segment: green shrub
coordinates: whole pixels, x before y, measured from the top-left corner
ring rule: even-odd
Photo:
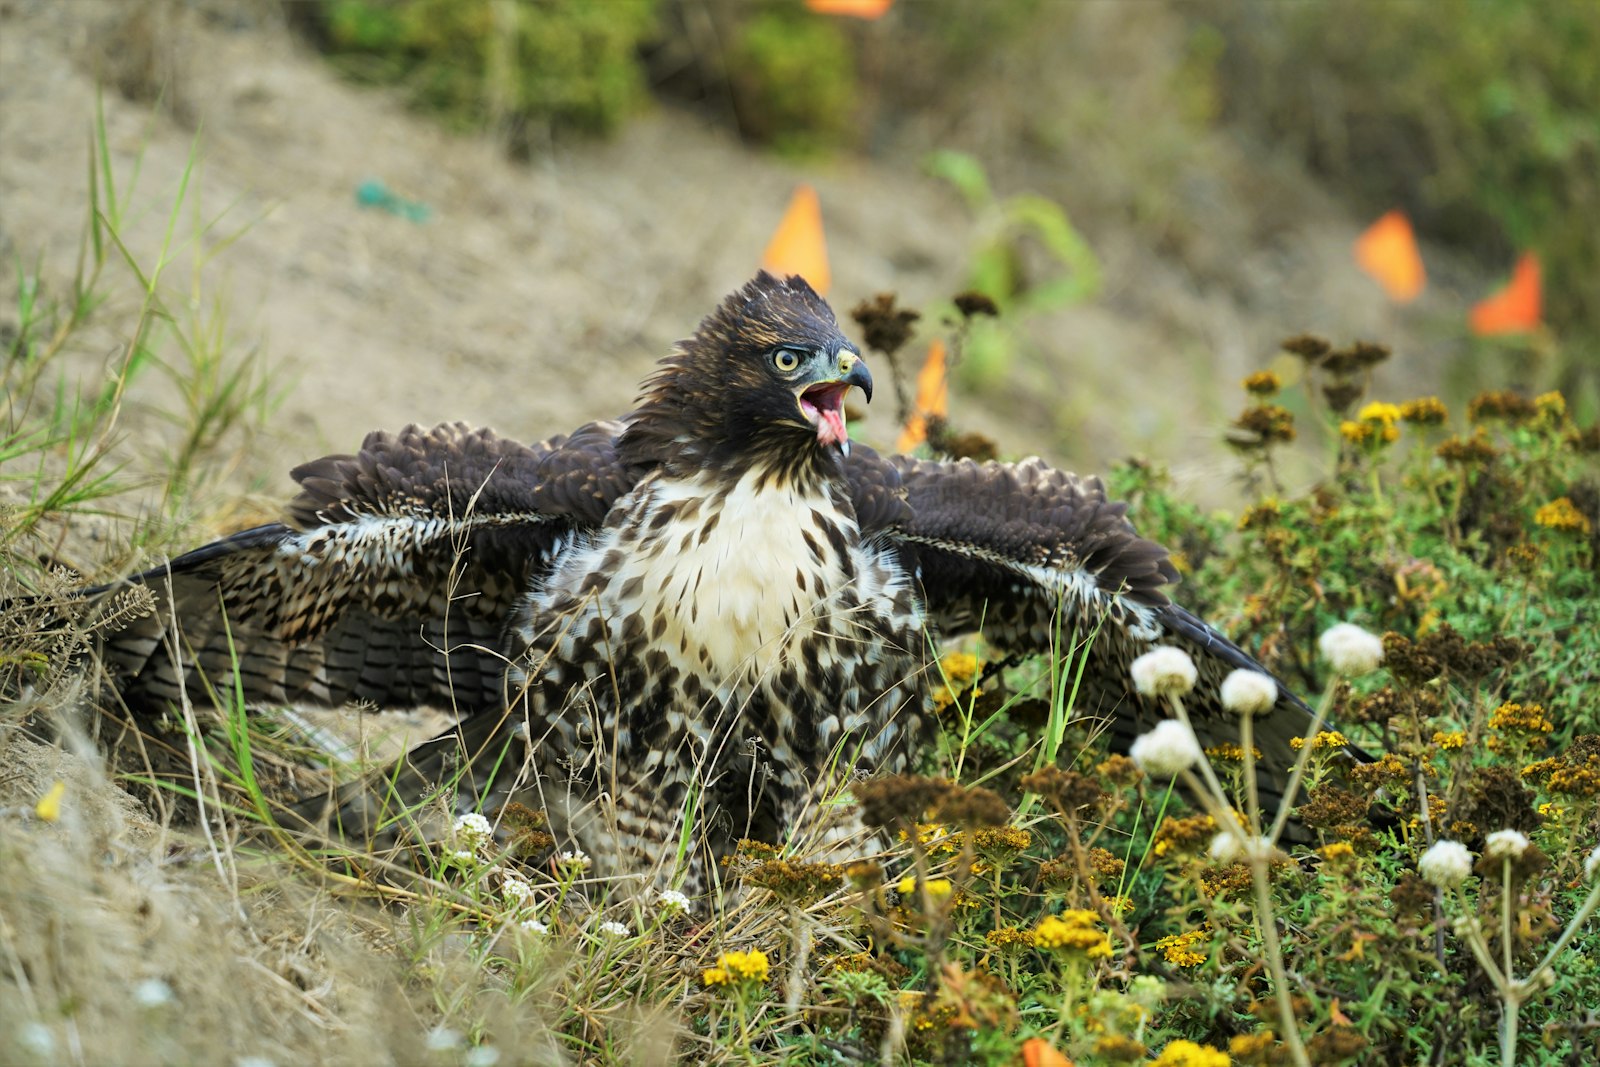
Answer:
[[[728,73],[741,132],[784,151],[805,153],[848,143],[859,106],[855,50],[836,20],[820,18],[797,3],[765,8],[741,20],[728,56]]]
[[[405,84],[417,105],[436,112],[456,127],[500,126],[515,150],[525,150],[549,131],[563,129],[602,134],[612,131],[644,99],[644,79],[635,53],[655,26],[655,0],[330,0],[324,10],[327,46],[345,71],[366,81]]]
[[[1592,351],[1600,336],[1600,244],[1587,224],[1600,207],[1600,5],[1587,0],[1511,3],[1482,0],[1444,5],[1363,0],[1344,4],[1217,5],[1208,20],[1221,28],[1229,45],[1218,66],[1226,113],[1273,143],[1294,146],[1315,168],[1350,187],[1369,212],[1405,206],[1426,236],[1467,250],[1487,266],[1508,272],[1515,251],[1534,249],[1546,265],[1546,317],[1560,331]]]

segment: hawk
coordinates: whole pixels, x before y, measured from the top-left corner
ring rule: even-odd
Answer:
[[[1202,732],[1236,740],[1216,694],[1225,674],[1255,661],[1166,596],[1177,575],[1163,547],[1141,537],[1100,483],[1040,463],[940,462],[878,454],[849,440],[842,401],[853,387],[872,397],[872,375],[827,305],[802,278],[761,274],[725,300],[648,378],[632,413],[530,446],[460,424],[368,435],[357,454],[322,457],[292,471],[300,487],[283,520],[235,534],[135,578],[157,592],[158,610],[106,639],[103,655],[125,705],[146,717],[232,673],[250,704],[438,705],[460,716],[455,730],[420,747],[379,783],[411,800],[447,790],[461,807],[493,813],[512,800],[546,811],[562,848],[581,848],[608,874],[668,870],[694,846],[715,858],[744,836],[778,843],[817,819],[852,776],[906,770],[929,738],[938,641],[981,630],[989,645],[1014,653],[1047,653],[1075,640],[1084,658],[1078,713],[1104,717],[1122,744],[1162,714],[1133,691],[1129,663],[1163,643],[1187,650],[1201,671],[1189,708]],[[1266,803],[1294,759],[1287,740],[1305,731],[1309,710],[1282,686],[1277,706],[1258,725]],[[331,801],[345,827],[372,827],[382,798],[365,787],[340,790]]]

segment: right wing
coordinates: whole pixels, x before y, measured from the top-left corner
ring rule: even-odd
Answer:
[[[289,506],[287,520],[242,531],[125,581],[146,584],[157,596],[158,610],[105,638],[101,649],[115,688],[134,711],[162,709],[181,692],[203,693],[205,680],[227,691],[235,661],[246,700],[273,703],[305,702],[334,706],[360,700],[384,706],[431,703],[465,713],[504,706],[505,633],[512,608],[572,540],[599,526],[612,504],[635,480],[615,456],[620,423],[596,423],[532,447],[459,424],[368,435],[358,454],[324,457],[292,471],[302,490]]]

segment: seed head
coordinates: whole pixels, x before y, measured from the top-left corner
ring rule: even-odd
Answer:
[[[1181,695],[1188,693],[1193,687],[1197,678],[1197,670],[1191,658],[1181,650],[1170,646],[1161,646],[1135,659],[1131,666],[1131,673],[1136,687],[1141,694],[1153,697],[1170,694]]]
[[[1238,669],[1231,672],[1224,680],[1220,688],[1220,695],[1224,707],[1240,715],[1262,714],[1270,710],[1277,702],[1278,690],[1276,682],[1266,674],[1248,669]]]
[[[1441,888],[1450,888],[1461,885],[1470,873],[1472,865],[1471,854],[1463,844],[1457,841],[1441,840],[1428,849],[1418,861],[1418,871],[1430,883]]]
[[[1513,829],[1507,829],[1489,833],[1485,839],[1484,856],[1494,859],[1515,859],[1521,857],[1531,844],[1529,838],[1521,832]]]
[[[1383,659],[1383,645],[1379,638],[1360,627],[1347,623],[1340,623],[1331,627],[1322,634],[1318,642],[1320,651],[1337,673],[1352,677],[1364,675],[1376,669]]]
[[[1149,732],[1138,737],[1130,747],[1129,755],[1145,772],[1157,777],[1169,778],[1194,766],[1203,756],[1201,747],[1191,728],[1176,720],[1164,720]]]

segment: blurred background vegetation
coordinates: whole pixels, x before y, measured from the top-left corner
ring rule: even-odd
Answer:
[[[1558,375],[1569,394],[1585,392],[1600,336],[1600,249],[1591,222],[1600,216],[1600,6],[1587,0],[1516,3],[1470,0],[1445,5],[1368,0],[1337,4],[1243,4],[1210,0],[1182,7],[1188,35],[1167,86],[1181,121],[1202,128],[1222,127],[1299,158],[1362,212],[1403,208],[1425,236],[1491,271],[1505,269],[1520,250],[1537,250],[1545,265],[1547,318],[1568,352]],[[927,0],[899,5],[891,37],[873,22],[818,18],[798,0],[328,0],[289,7],[292,17],[351,78],[404,85],[415,104],[454,126],[495,129],[515,153],[526,154],[564,133],[606,134],[646,104],[649,89],[723,117],[745,137],[789,154],[869,152],[914,112],[995,112],[1007,91],[974,92],[975,82],[995,77],[995,57],[1016,54],[1025,69],[1047,26],[1074,17],[1038,0]],[[1066,147],[1059,139],[1089,119],[1038,114],[1028,117],[1014,150],[1047,158]],[[1162,209],[1134,203],[1147,222]]]

